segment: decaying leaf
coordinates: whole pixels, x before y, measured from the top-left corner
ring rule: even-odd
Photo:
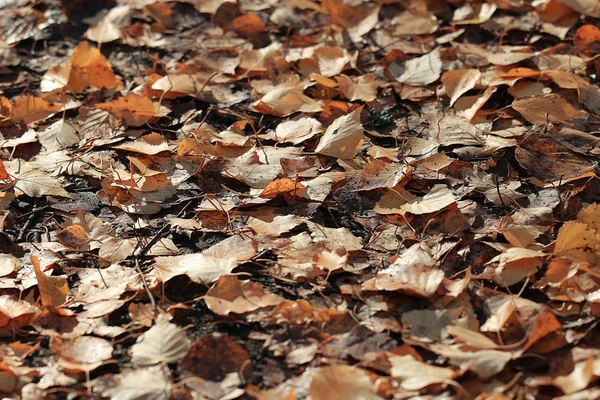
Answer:
[[[131,347],[132,357],[132,363],[137,367],[152,365],[162,363],[166,364],[171,363],[175,363],[185,356],[191,344],[191,342],[183,330],[178,327],[164,318],[159,318],[156,324],[138,338],[138,342]]]
[[[320,140],[318,145],[315,151],[320,154],[346,159],[354,157],[362,140],[363,129],[360,119],[361,109],[357,109],[349,114],[338,118],[328,127],[325,133]]]
[[[399,69],[396,79],[400,82],[408,85],[417,86],[425,86],[434,82],[440,78],[442,61],[441,63],[440,49],[438,48],[423,56],[407,61],[403,68]]]
[[[38,282],[38,288],[40,292],[41,301],[44,306],[50,306],[57,307],[63,304],[70,292],[66,277],[48,276],[43,273],[40,267],[40,263],[37,257],[33,256],[32,259],[32,264],[34,265],[36,278]]]
[[[266,291],[262,286],[250,281],[240,281],[234,276],[226,275],[220,277],[213,287],[207,293],[204,299],[209,309],[219,315],[227,315],[231,313],[242,314],[262,308],[278,305],[284,300],[280,297]]]
[[[154,105],[151,100],[145,97],[133,94],[128,94],[127,96],[119,98],[110,102],[96,104],[99,109],[109,112],[126,124],[132,126],[139,126],[144,124],[153,118],[159,116]]]

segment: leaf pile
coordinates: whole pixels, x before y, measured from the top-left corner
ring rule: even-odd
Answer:
[[[394,398],[563,399],[598,398],[600,289],[600,91],[599,87],[600,7],[595,0],[482,1],[436,0],[315,1],[129,0],[94,1],[15,0],[0,4],[0,275],[1,395],[11,398],[226,399],[390,399]]]

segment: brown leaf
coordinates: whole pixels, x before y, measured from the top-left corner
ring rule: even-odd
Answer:
[[[558,94],[550,94],[552,95],[530,97],[517,99],[513,101],[512,106],[518,112],[529,122],[535,124],[545,124],[549,122],[564,122],[573,121],[586,118],[588,113],[573,106],[566,100]]]
[[[183,375],[187,377],[192,376],[207,380],[216,382],[221,381],[230,373],[240,374],[247,379],[251,376],[252,368],[249,355],[244,348],[234,341],[231,337],[217,333],[213,333],[202,337],[193,343],[188,352],[179,364],[179,369]]]
[[[260,195],[260,197],[267,198],[274,198],[282,194],[292,194],[299,190],[304,189],[304,186],[294,180],[287,178],[282,178],[274,181],[268,184],[265,188]]]
[[[59,363],[65,370],[89,372],[99,367],[112,356],[113,347],[107,340],[91,336],[80,336],[73,339],[63,339],[58,336],[53,336],[50,341],[50,350],[59,357]]]
[[[139,340],[131,347],[132,363],[136,366],[147,366],[162,363],[167,364],[177,362],[186,355],[191,343],[184,331],[168,321],[166,318],[162,317],[157,319],[157,323],[137,339]]]
[[[313,400],[359,400],[363,399],[378,400],[383,398],[376,395],[373,384],[365,371],[355,367],[347,365],[333,365],[315,369],[312,373],[312,378],[310,386],[310,395]]]
[[[342,74],[335,77],[339,86],[340,91],[345,97],[351,101],[355,101],[358,100],[366,102],[370,102],[375,100],[377,96],[377,86],[374,74],[365,74],[354,79]]]
[[[384,290],[400,291],[407,294],[421,296],[427,298],[431,297],[437,290],[444,277],[444,272],[435,267],[435,261],[429,252],[420,245],[416,244],[405,251],[388,267],[379,271],[375,280],[375,285],[377,289]]]
[[[82,91],[89,87],[100,89],[105,89],[116,88],[122,83],[115,75],[110,64],[97,48],[90,48],[89,43],[85,41],[76,46],[70,60],[71,65],[71,69],[68,82],[66,88],[71,91],[77,93]]]
[[[260,285],[249,280],[243,281],[238,280],[237,277],[230,275],[224,275],[209,289],[204,298],[208,308],[215,313],[219,315],[228,315],[231,313],[242,314],[263,308],[278,305],[284,300],[281,297],[268,292]]]
[[[40,311],[39,309],[25,301],[13,299],[10,295],[2,295],[0,298],[0,328],[4,328],[7,327],[13,329],[17,329],[29,325],[35,317]]]
[[[515,156],[520,165],[524,168],[528,170],[531,175],[543,182],[564,182],[568,179],[575,179],[593,175],[594,168],[589,159],[572,152],[558,143],[550,137],[546,135],[530,135],[520,143],[515,152]]]
[[[40,292],[41,301],[44,306],[48,306],[57,307],[64,304],[70,292],[66,276],[48,276],[42,272],[38,258],[32,255],[31,260],[35,270],[35,275],[38,282],[38,288]]]
[[[155,117],[160,116],[151,100],[146,97],[130,93],[128,95],[109,102],[96,104],[96,108],[109,112],[129,126],[141,126]]]
[[[56,235],[60,242],[65,245],[75,249],[84,251],[88,249],[88,244],[90,239],[86,232],[84,228],[80,225],[74,224],[76,225],[71,225],[61,230],[57,231]]]
[[[360,119],[361,109],[358,109],[348,114],[338,118],[328,127],[326,132],[320,140],[315,152],[321,154],[344,159],[354,158],[362,141],[363,129]]]
[[[10,117],[13,121],[18,122],[22,121],[27,124],[43,120],[61,110],[61,106],[57,105],[48,102],[40,98],[31,96],[24,96],[16,99],[16,100],[12,107],[12,111]]]
[[[147,135],[141,137],[132,142],[130,142],[113,146],[113,148],[149,155],[154,155],[164,151],[168,151],[169,147],[167,142],[163,136],[154,132]]]
[[[447,96],[450,97],[450,101],[449,105],[452,106],[458,99],[462,95],[475,87],[481,77],[479,70],[473,69],[468,70],[459,70],[449,71],[443,74],[441,80],[446,91]]]

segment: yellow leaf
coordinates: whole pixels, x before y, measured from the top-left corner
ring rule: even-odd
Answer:
[[[34,267],[35,273],[38,283],[38,287],[42,303],[45,306],[52,306],[56,307],[62,305],[65,301],[70,292],[66,277],[62,277],[48,276],[43,273],[40,267],[40,263],[38,258],[32,255],[31,259]]]

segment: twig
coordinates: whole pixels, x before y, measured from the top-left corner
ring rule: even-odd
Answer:
[[[503,199],[500,188],[499,183],[499,177],[497,174],[495,177],[496,188],[499,199],[503,207],[506,208],[506,205]]]
[[[162,237],[167,229],[170,225],[169,223],[165,223],[163,226],[152,238],[145,246],[141,248],[140,252],[135,256],[135,267],[141,278],[143,286],[149,298],[152,307],[152,311],[153,319],[156,315],[157,309],[157,305],[153,295],[149,288],[144,276],[143,272],[139,264],[139,258],[144,256]],[[177,215],[177,218],[181,216],[192,202],[193,198],[188,201],[188,202],[180,211]]]
[[[36,208],[32,211],[28,214],[30,214],[27,220],[19,232],[19,234],[17,238],[17,242],[22,242],[26,237],[28,232],[32,227],[34,225],[35,221],[40,213],[46,209],[47,208],[41,207],[40,208]],[[35,205],[37,206],[37,201],[36,199]]]
[[[36,214],[46,210],[50,208],[48,205],[40,207],[36,208],[35,208],[31,211],[20,215],[18,218],[19,219],[23,218],[32,214]]]
[[[148,243],[142,247],[140,251],[136,256],[137,258],[145,256],[148,251],[161,239],[167,229],[170,225],[169,223],[165,223],[161,229],[152,237]],[[193,199],[190,199],[187,204],[183,207],[176,217],[180,217],[190,205]]]
[[[139,260],[136,256],[135,261],[135,267],[141,278],[143,286],[149,298],[152,308],[152,312],[153,320],[155,316],[157,311],[157,305],[153,295],[149,288],[144,276],[143,272],[139,264]]]

